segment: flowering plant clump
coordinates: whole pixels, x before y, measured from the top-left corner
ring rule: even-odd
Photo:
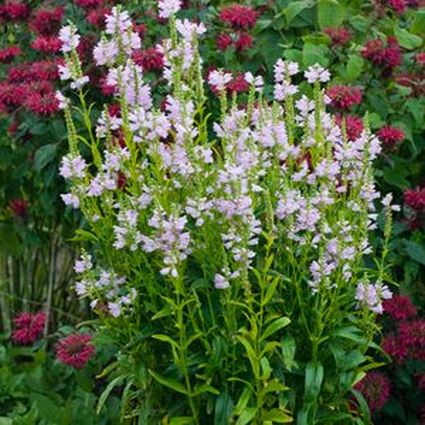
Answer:
[[[166,98],[162,99],[144,79],[143,68],[132,59],[141,42],[127,12],[116,6],[106,18],[106,29],[94,50],[96,65],[107,68],[106,82],[113,90],[113,113],[107,104],[94,125],[82,88],[88,81],[81,68],[77,51],[80,39],[77,28],[71,23],[60,31],[65,62],[62,69],[81,103],[79,108],[88,136],[78,134],[71,114],[72,102],[65,92],[56,94],[66,119],[70,151],[63,159],[60,171],[71,187],[61,198],[69,207],[81,209],[89,227],[79,232],[88,245],[75,265],[77,294],[88,300],[99,317],[98,332],[115,344],[121,353],[107,371],[114,377],[110,389],[125,382],[124,405],[143,422],[226,423],[280,423],[293,421],[305,424],[355,421],[350,409],[350,392],[372,362],[365,354],[374,336],[375,315],[383,312],[382,301],[392,298],[387,283],[386,262],[391,226],[391,195],[382,201],[387,216],[383,256],[373,269],[366,268],[362,257],[372,252],[367,233],[376,226],[375,202],[379,197],[373,181],[372,162],[380,151],[380,141],[366,127],[355,140],[348,140],[344,118],[340,127],[325,105],[332,101],[321,86],[331,78],[329,72],[316,63],[304,72],[312,96],[300,95],[292,78],[301,72],[297,63],[278,60],[274,68],[274,99],[265,96],[263,78],[247,73],[243,76],[249,88],[243,99],[226,90],[233,76],[219,69],[209,72],[208,82],[219,95],[220,113],[215,123],[209,120],[198,39],[206,32],[205,25],[175,18],[181,2],[168,0],[159,2],[161,18],[169,20],[170,36],[156,48],[163,54]]]
[[[330,101],[321,85],[329,81],[330,73],[316,63],[304,72],[312,96],[300,95],[292,78],[301,72],[297,63],[279,60],[274,67],[274,100],[265,96],[263,79],[250,73],[243,74],[249,88],[245,98],[229,97],[227,86],[233,76],[219,69],[209,72],[208,82],[219,95],[220,113],[215,123],[209,120],[198,39],[206,32],[205,25],[175,18],[181,2],[168,0],[159,2],[161,18],[169,19],[170,37],[157,47],[164,59],[165,99],[161,99],[144,80],[143,68],[134,61],[133,52],[141,46],[128,13],[115,6],[106,18],[106,29],[94,49],[96,65],[107,68],[106,82],[113,90],[113,114],[107,104],[94,124],[82,90],[88,79],[82,72],[77,53],[80,36],[72,23],[60,31],[65,62],[62,69],[81,102],[79,109],[88,135],[78,134],[71,114],[71,99],[64,93],[57,94],[68,127],[69,152],[63,159],[60,171],[71,187],[61,199],[72,208],[80,208],[89,226],[80,232],[88,244],[75,265],[78,295],[89,300],[92,308],[99,316],[98,331],[113,342],[121,353],[107,369],[112,375],[111,388],[125,382],[124,403],[142,422],[227,423],[284,423],[295,417],[299,424],[354,420],[350,410],[350,392],[371,362],[365,354],[374,333],[375,315],[383,312],[382,302],[392,297],[386,281],[385,249],[374,269],[367,269],[362,258],[372,252],[367,233],[376,226],[375,202],[379,196],[373,181],[372,162],[380,151],[379,140],[366,127],[353,141],[347,138],[344,119],[340,128],[325,107]],[[389,243],[391,223],[391,195],[382,200],[386,214],[385,248]]]

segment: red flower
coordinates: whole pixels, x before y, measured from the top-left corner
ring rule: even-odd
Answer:
[[[12,84],[6,83],[0,83],[0,111],[7,113],[11,112],[20,106],[21,106],[25,96],[25,90],[23,87]]]
[[[369,40],[366,44],[361,53],[364,58],[370,60],[374,65],[382,68],[388,72],[389,71],[401,64],[402,56],[400,47],[394,37],[388,37],[387,40],[386,45],[379,39]]]
[[[58,111],[59,107],[59,102],[54,92],[50,91],[45,93],[33,91],[28,94],[25,100],[25,106],[30,110],[35,113],[39,115],[43,115],[48,116]]]
[[[4,5],[0,6],[0,20],[2,19],[6,21],[10,20],[13,21],[26,20],[30,14],[30,10],[29,6],[22,2],[12,0],[5,3]]]
[[[114,103],[116,104],[112,104],[108,105],[108,114],[112,117],[121,117],[121,107],[119,103]]]
[[[421,210],[425,209],[425,187],[419,188],[419,187],[415,189],[409,189],[405,191],[404,196],[404,200],[407,205],[411,208],[415,210]]]
[[[397,320],[404,320],[413,317],[417,315],[417,311],[411,300],[408,296],[397,295],[392,298],[384,301],[383,305],[385,313],[386,313],[394,319]]]
[[[144,38],[147,32],[147,28],[145,24],[141,23],[139,24],[133,24],[133,31],[137,33],[141,38]]]
[[[331,27],[324,29],[324,31],[331,39],[333,45],[338,46],[342,46],[348,43],[351,39],[351,32],[346,28],[336,28]]]
[[[88,9],[91,8],[96,8],[102,6],[104,2],[103,0],[75,0],[75,4],[80,7]]]
[[[407,6],[407,4],[406,0],[388,0],[388,5],[397,13],[403,13]]]
[[[221,51],[225,51],[233,42],[233,41],[230,35],[226,33],[222,32],[223,33],[219,33],[216,38],[216,42],[217,48]]]
[[[54,36],[39,36],[31,43],[31,47],[35,49],[36,50],[41,51],[47,53],[56,53],[60,50],[62,43],[58,37]]]
[[[118,189],[123,190],[125,187],[127,183],[127,178],[125,174],[121,171],[120,170],[117,174],[117,185]]]
[[[28,205],[27,201],[23,199],[15,199],[9,202],[9,207],[15,215],[21,218],[25,217],[27,213]]]
[[[348,140],[353,141],[359,138],[364,128],[362,119],[360,117],[352,115],[345,115],[345,129]],[[336,122],[339,127],[342,128],[342,117],[339,113],[336,117]]]
[[[399,336],[389,335],[382,340],[381,346],[384,351],[398,364],[400,364],[406,359],[408,352],[407,346],[402,345]]]
[[[340,85],[328,87],[327,94],[331,101],[331,105],[337,109],[346,110],[353,106],[361,103],[362,97],[362,93],[360,89],[353,87]]]
[[[411,322],[403,322],[399,324],[399,333],[403,344],[407,346],[412,346],[417,345],[415,346],[422,347],[425,351],[425,319],[417,320]]]
[[[21,83],[27,81],[33,81],[34,79],[34,75],[32,72],[31,68],[31,64],[27,63],[23,63],[9,68],[8,71],[8,76],[7,80],[12,83]]]
[[[245,32],[240,32],[238,38],[235,43],[236,50],[240,52],[253,47],[253,39],[251,35]]]
[[[57,80],[59,77],[58,69],[58,65],[59,61],[51,61],[45,60],[47,61],[42,61],[32,62],[30,69],[35,79],[44,81],[48,81]]]
[[[393,148],[404,139],[405,135],[403,131],[401,129],[387,125],[387,126],[382,127],[377,133],[378,138],[389,148]]]
[[[374,412],[381,409],[385,404],[389,398],[391,390],[390,382],[388,378],[384,373],[377,371],[372,371],[367,374],[355,387],[358,391],[362,393],[368,403],[370,410]]]
[[[418,386],[420,389],[425,390],[425,374],[419,374],[415,376],[417,377],[416,378]]]
[[[245,28],[243,29],[251,28],[255,26],[258,15],[256,11],[249,7],[236,4],[235,5],[229,6],[223,9],[220,13],[220,19],[228,24],[232,27],[237,28]]]
[[[44,36],[55,34],[59,31],[61,25],[61,21],[63,17],[64,11],[63,7],[58,7],[51,9],[41,9],[35,12],[31,20],[30,24],[30,28],[39,35],[46,35]]]
[[[226,88],[228,92],[233,93],[240,93],[245,92],[249,90],[249,84],[245,79],[244,74],[240,74],[236,76],[228,83],[227,84]]]
[[[32,344],[42,335],[44,328],[46,320],[46,315],[43,311],[35,314],[27,313],[20,313],[14,320],[14,328],[12,334],[12,340],[16,343],[24,345]]]
[[[100,84],[101,92],[106,96],[111,96],[115,94],[117,89],[116,86],[112,86],[107,84],[107,79],[105,78],[101,78],[100,80]]]
[[[10,63],[16,56],[20,55],[22,51],[21,50],[18,46],[11,46],[0,50],[0,63]]]
[[[135,52],[133,55],[133,59],[136,64],[140,66],[146,71],[157,70],[161,70],[164,65],[164,59],[163,54],[154,47],[152,47],[142,51],[140,50]]]
[[[79,369],[85,366],[95,352],[95,347],[91,343],[91,336],[87,334],[73,334],[60,340],[59,341],[56,346],[56,353],[58,361],[62,363],[73,367]]]
[[[421,66],[425,66],[425,52],[420,52],[416,54],[415,59],[417,64]]]
[[[109,14],[111,10],[109,7],[100,7],[92,10],[88,10],[87,14],[86,15],[86,20],[92,25],[98,27],[103,27],[103,26],[105,22],[105,15]]]

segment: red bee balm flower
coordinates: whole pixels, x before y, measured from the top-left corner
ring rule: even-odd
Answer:
[[[96,8],[102,6],[104,2],[104,0],[75,0],[75,4],[80,7],[88,9],[91,8]]]
[[[17,216],[22,218],[26,216],[28,207],[28,204],[26,200],[22,199],[15,199],[11,201],[10,200],[9,207],[13,213]]]
[[[24,345],[28,345],[33,343],[42,335],[44,328],[46,320],[46,316],[44,312],[40,312],[35,314],[27,313],[20,313],[14,320],[14,328],[12,334],[12,340],[16,343]]]
[[[28,5],[23,2],[15,1],[9,1],[0,6],[0,20],[6,20],[16,21],[23,20],[27,19],[30,13],[30,9]]]
[[[410,298],[406,296],[400,295],[396,295],[391,299],[385,300],[383,303],[384,311],[395,320],[404,320],[413,317],[417,315],[417,311]]]
[[[353,141],[359,138],[364,128],[362,119],[360,117],[352,115],[345,115],[345,127],[346,135],[348,140]],[[338,114],[336,117],[336,122],[339,127],[342,128],[342,116]]]
[[[58,111],[59,107],[59,102],[54,92],[49,92],[43,93],[37,92],[29,93],[25,101],[25,106],[30,110],[35,113],[39,115],[43,115],[47,116],[52,114]]]
[[[9,63],[17,56],[21,54],[21,49],[17,46],[11,46],[0,50],[0,63]]]
[[[216,42],[217,48],[221,51],[225,51],[233,42],[233,41],[230,35],[226,33],[222,32],[224,33],[220,33],[217,35]]]
[[[64,12],[64,10],[61,6],[53,9],[40,9],[36,11],[30,22],[30,28],[35,32],[40,35],[51,35],[55,34],[59,31]]]
[[[417,64],[421,66],[425,66],[425,52],[420,52],[416,54],[415,59]]]
[[[358,88],[340,85],[337,86],[329,87],[327,91],[327,95],[331,100],[331,105],[338,109],[346,110],[350,108],[351,106],[360,104],[362,99],[362,94],[360,89]]]
[[[157,70],[161,70],[164,65],[164,59],[163,54],[154,47],[147,49],[143,51],[138,51],[134,53],[133,58],[136,64],[142,67],[146,71]]]
[[[240,52],[253,47],[253,39],[251,35],[245,32],[241,32],[238,38],[235,43],[236,50]]]
[[[399,45],[394,37],[388,37],[386,45],[384,45],[383,41],[379,39],[369,40],[365,45],[361,53],[364,58],[369,60],[376,66],[383,68],[387,71],[390,71],[394,68],[401,64],[402,58],[401,50]]]
[[[401,364],[406,359],[408,351],[407,347],[401,344],[400,338],[398,336],[390,335],[385,337],[381,344],[382,349],[398,364]]]
[[[388,4],[390,8],[392,8],[396,13],[400,13],[399,14],[404,12],[407,6],[407,4],[406,0],[388,0]]]
[[[419,211],[425,209],[425,187],[421,187],[423,188],[410,189],[406,190],[404,194],[404,200],[407,205],[411,208]]]
[[[62,339],[57,343],[56,350],[57,359],[62,363],[73,367],[79,369],[85,366],[95,352],[95,347],[91,343],[91,336],[87,334],[72,334],[67,337]]]
[[[224,8],[220,13],[220,19],[228,24],[232,27],[237,28],[242,28],[246,29],[251,28],[255,26],[258,15],[258,13],[250,7],[237,4]]]
[[[324,31],[331,39],[333,45],[338,46],[342,46],[348,43],[351,39],[351,33],[348,29],[344,28],[335,28],[329,27],[324,30]]]
[[[389,148],[393,148],[404,139],[405,136],[403,131],[400,129],[395,127],[389,126],[383,126],[377,133],[378,138]]]
[[[369,407],[372,412],[379,410],[383,407],[389,398],[391,389],[390,382],[387,376],[381,372],[376,371],[372,371],[367,374],[355,387],[358,391],[362,393],[368,403]]]
[[[240,74],[236,76],[227,84],[226,88],[229,92],[234,93],[242,93],[248,91],[249,87],[250,87],[243,74]]]
[[[41,51],[47,53],[56,53],[60,50],[62,43],[58,37],[54,36],[39,36],[31,43],[31,47],[36,50]]]

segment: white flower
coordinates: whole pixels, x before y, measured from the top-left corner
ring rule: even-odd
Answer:
[[[223,71],[219,70],[214,70],[209,74],[209,78],[208,81],[210,85],[215,87],[218,91],[222,91],[226,89],[226,84],[230,82],[232,79],[232,75],[228,73],[224,73]]]
[[[311,66],[305,71],[304,75],[308,82],[309,83],[311,84],[317,81],[324,82],[322,83],[329,81],[330,77],[330,75],[329,71],[325,69],[318,64],[314,64],[316,65]]]
[[[159,3],[159,17],[165,19],[169,18],[172,15],[176,13],[180,10],[181,6],[181,0],[160,0]]]

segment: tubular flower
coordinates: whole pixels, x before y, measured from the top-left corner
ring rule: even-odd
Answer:
[[[95,354],[95,348],[91,342],[91,336],[87,334],[72,334],[67,337],[60,340],[59,341],[56,346],[56,355],[59,362],[73,367],[77,369],[82,369]]]
[[[20,313],[14,320],[14,328],[12,332],[12,340],[16,343],[24,345],[28,345],[33,343],[42,335],[44,328],[46,320],[46,315],[43,311],[35,314],[29,313]]]

